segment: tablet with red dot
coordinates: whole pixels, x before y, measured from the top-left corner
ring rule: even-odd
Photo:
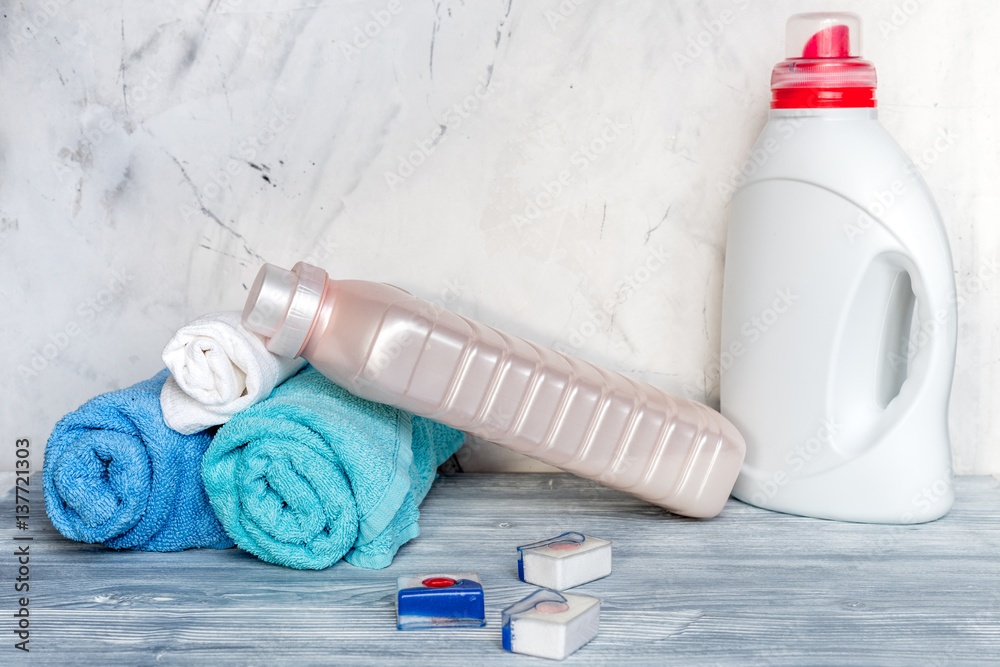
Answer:
[[[471,572],[448,572],[411,576],[400,576],[397,580],[397,626],[399,630],[425,629],[453,627],[481,627],[485,625],[484,593],[478,574]]]

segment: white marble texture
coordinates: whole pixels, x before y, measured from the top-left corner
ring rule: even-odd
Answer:
[[[0,29],[0,357],[3,374],[0,470],[14,469],[14,439],[30,437],[35,470],[54,421],[93,395],[147,378],[161,368],[160,351],[174,330],[202,313],[240,307],[259,264],[313,259],[335,276],[386,281],[538,343],[576,348],[580,356],[717,406],[718,379],[709,371],[717,360],[727,198],[720,190],[744,160],[767,115],[769,70],[783,55],[783,22],[791,13],[829,8],[826,2],[758,1],[441,0],[133,2],[5,1]],[[1000,61],[1000,11],[994,0],[837,2],[865,19],[864,54],[878,66],[881,120],[922,168],[949,227],[962,306],[951,422],[956,471],[1000,474],[1000,282],[997,278],[1000,156],[996,63]],[[462,450],[466,469],[533,467],[483,444]],[[624,288],[623,302],[608,316],[600,305]]]

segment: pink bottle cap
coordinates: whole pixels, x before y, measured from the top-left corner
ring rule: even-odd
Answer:
[[[263,264],[251,288],[242,315],[243,324],[247,329],[264,337],[266,349],[279,356],[293,358],[299,354],[305,343],[320,304],[328,273],[322,269],[299,261],[291,271],[269,264]]]

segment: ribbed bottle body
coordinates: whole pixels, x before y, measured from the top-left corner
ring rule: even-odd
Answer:
[[[468,319],[387,285],[357,281],[329,281],[322,304],[303,354],[316,368],[358,395],[431,418],[578,475],[595,480],[683,515],[705,517],[721,512],[742,464],[745,446],[737,430],[718,413],[705,406]]]

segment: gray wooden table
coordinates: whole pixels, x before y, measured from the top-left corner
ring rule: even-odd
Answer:
[[[15,531],[12,495],[4,497],[0,511],[0,587],[2,594],[0,664],[224,664],[451,665],[553,662],[508,654],[500,648],[500,610],[535,589],[516,580],[516,546],[571,529],[614,540],[614,573],[573,591],[603,598],[600,636],[567,660],[566,664],[933,665],[1000,662],[1000,482],[990,477],[959,478],[957,504],[948,516],[931,524],[905,527],[847,524],[780,515],[731,501],[718,519],[688,520],[570,475],[460,474],[440,478],[422,507],[422,536],[402,548],[391,567],[378,572],[341,563],[324,571],[298,571],[265,563],[238,550],[198,550],[165,554],[114,551],[64,540],[44,518],[40,496],[34,495],[30,531]],[[486,628],[397,632],[394,608],[396,576],[437,570],[478,570],[486,592]],[[30,535],[30,655],[15,650],[15,536]]]

